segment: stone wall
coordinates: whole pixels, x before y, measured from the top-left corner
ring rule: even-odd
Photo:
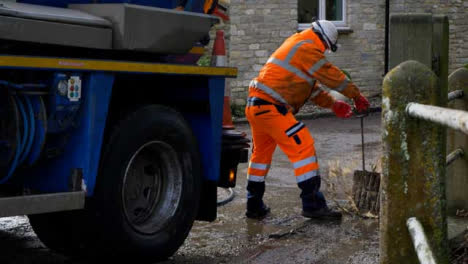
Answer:
[[[283,42],[285,38],[296,32],[297,26],[297,0],[230,0],[230,13],[231,21],[229,53],[230,53],[230,65],[238,68],[239,71],[238,78],[230,83],[231,87],[233,104],[238,105],[245,105],[249,83],[257,74],[274,50]]]
[[[352,32],[349,34],[340,34],[339,39],[341,46],[336,53],[328,54],[329,60],[337,66],[349,72],[353,80],[365,95],[370,96],[381,95],[381,87],[384,71],[385,10],[385,2],[381,0],[377,1],[371,0],[353,0],[347,2],[347,23]]]
[[[231,18],[229,51],[230,55],[230,65],[239,69],[238,78],[230,82],[232,90],[233,105],[244,105],[246,100],[248,85],[251,79],[255,77],[260,69],[274,50],[289,36],[297,31],[297,12],[298,4],[297,0],[230,0],[230,14]],[[367,96],[377,96],[381,94],[381,88],[384,71],[385,0],[347,0],[347,24],[352,33],[340,33],[339,42],[341,46],[337,53],[326,54],[329,60],[339,67],[349,72],[356,83]],[[459,67],[468,63],[468,20],[466,16],[468,12],[468,1],[464,0],[392,0],[391,5],[391,12],[426,12],[438,14],[448,14],[450,22],[450,72]]]
[[[238,78],[231,83],[233,103],[237,105],[244,105],[250,80],[255,77],[260,69],[274,50],[279,47],[285,39],[296,32],[298,27],[297,20],[298,0],[231,0],[230,9],[231,22],[230,65],[239,68]],[[384,30],[384,2],[377,4],[371,0],[354,0],[348,1],[348,25],[353,33],[340,33],[339,43],[342,45],[336,54],[326,54],[330,61],[345,70],[349,71],[354,80],[367,95],[379,94],[380,90],[384,66],[383,60]]]

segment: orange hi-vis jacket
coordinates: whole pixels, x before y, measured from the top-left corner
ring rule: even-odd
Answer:
[[[360,93],[358,88],[348,79],[339,68],[328,62],[324,55],[325,47],[319,37],[311,29],[307,29],[290,37],[275,51],[261,70],[258,76],[251,82],[249,90],[249,97],[257,97],[272,102],[284,104],[290,107],[293,112],[297,112],[305,104],[307,100],[310,100],[319,106],[326,108],[331,108],[336,100],[329,93],[321,89],[316,81],[341,93],[349,98],[357,97]]]

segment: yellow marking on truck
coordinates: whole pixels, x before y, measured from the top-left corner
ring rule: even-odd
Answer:
[[[120,61],[94,60],[70,59],[54,58],[34,57],[12,56],[0,56],[0,67],[15,67],[30,68],[53,69],[82,70],[107,71],[114,72],[129,72],[152,73],[175,74],[204,75],[216,76],[237,77],[237,69],[229,67],[205,67],[186,65],[182,65],[155,63],[126,62]]]

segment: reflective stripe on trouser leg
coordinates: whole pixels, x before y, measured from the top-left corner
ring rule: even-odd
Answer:
[[[302,182],[315,177],[320,176],[319,167],[317,158],[315,154],[314,141],[308,130],[302,122],[297,122],[297,123],[288,128],[285,132],[286,136],[295,140],[286,141],[288,146],[289,145],[296,143],[296,151],[292,152],[292,151],[285,152],[288,156],[293,166],[297,182]],[[280,144],[281,149],[289,147],[284,145]]]
[[[320,175],[320,173],[318,167],[317,159],[314,155],[309,157],[295,162],[293,162],[293,166],[295,173],[297,182],[299,183]]]
[[[264,180],[267,174],[270,167],[270,164],[263,163],[259,163],[253,162],[252,159],[249,163],[248,171],[247,173],[247,177],[249,181],[260,182],[264,182]]]
[[[303,191],[303,206],[307,208],[316,208],[325,204],[324,199],[320,199],[320,185],[319,167],[314,146],[314,140],[309,131],[305,125],[297,121],[290,111],[285,115],[278,112],[273,106],[268,105],[259,107],[255,106],[246,108],[246,116],[249,121],[252,130],[254,151],[252,155],[251,162],[256,163],[270,164],[275,145],[277,144],[288,157],[292,163],[298,184]],[[255,116],[256,111],[269,110],[271,111],[262,115]],[[269,160],[265,156],[259,154],[268,154]],[[260,145],[256,142],[260,140]]]
[[[298,182],[306,180],[315,177],[319,176],[319,167],[315,153],[314,140],[306,126],[302,122],[298,122],[293,115],[289,112],[285,115],[278,112],[273,106],[267,105],[262,107],[267,108],[272,111],[263,115],[255,116],[255,112],[260,111],[256,106],[247,108],[246,115],[252,128],[254,147],[251,162],[267,164],[271,163],[271,156],[274,150],[271,146],[276,143],[288,157],[293,164],[295,174]],[[269,159],[265,159],[265,155],[256,155],[261,153],[268,153]],[[263,144],[258,144],[258,140]]]
[[[253,106],[247,107],[246,111],[246,115],[250,123],[252,134],[252,153],[249,164],[247,172],[247,177],[249,181],[258,182],[263,182],[269,170],[272,158],[273,153],[276,147],[276,144],[274,140],[269,134],[265,132],[263,127],[258,125],[255,121],[259,118],[263,116],[268,116],[274,107],[275,106],[269,105],[262,105],[260,106]],[[264,114],[256,116],[255,113],[261,112],[267,110],[271,111]]]
[[[247,187],[247,211],[253,211],[260,210],[263,206],[263,196],[265,189],[265,178],[269,170],[273,153],[276,147],[276,144],[272,137],[266,132],[263,126],[255,121],[264,116],[268,117],[273,112],[274,106],[270,105],[262,105],[260,106],[250,106],[246,108],[246,116],[249,121],[252,133],[252,152],[247,173],[248,180]],[[259,115],[254,115],[259,112],[265,112],[265,114]]]

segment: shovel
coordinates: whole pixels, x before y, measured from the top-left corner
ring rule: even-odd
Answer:
[[[356,116],[360,118],[361,126],[362,154],[362,170],[355,170],[353,177],[353,186],[352,193],[354,202],[358,209],[362,212],[370,212],[374,214],[378,214],[380,207],[380,195],[379,191],[380,183],[380,174],[375,172],[366,171],[365,164],[365,155],[364,132],[364,119],[369,113],[363,113]]]

